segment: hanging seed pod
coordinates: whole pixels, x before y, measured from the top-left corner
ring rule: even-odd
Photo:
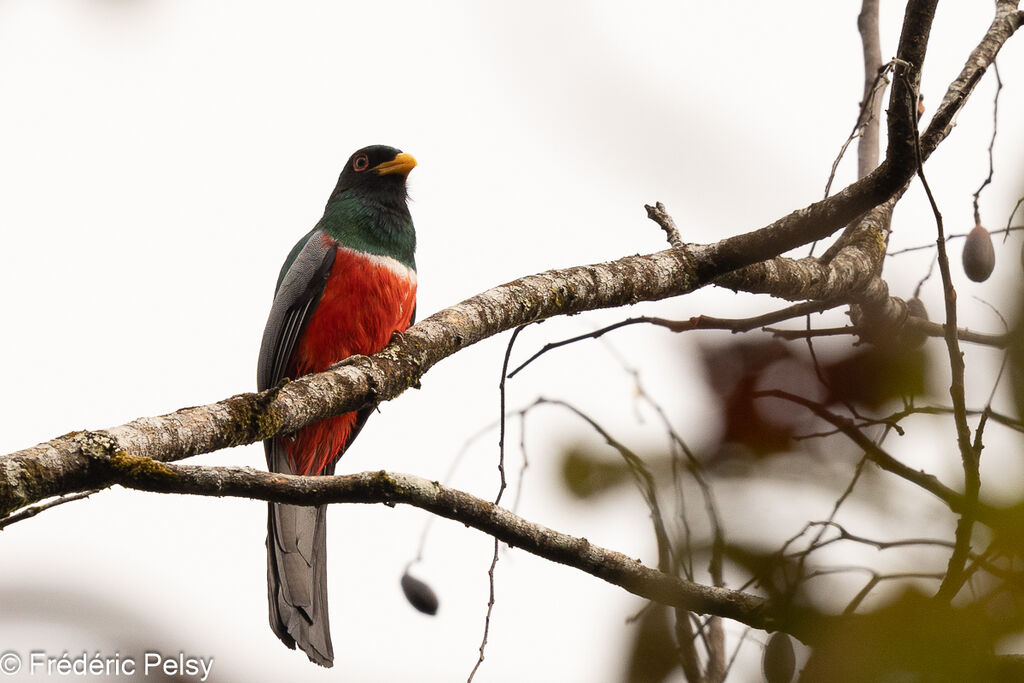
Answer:
[[[406,572],[401,577],[401,587],[406,598],[415,609],[425,614],[432,615],[436,615],[439,605],[439,601],[437,595],[426,583]]]
[[[899,338],[902,343],[909,349],[916,349],[921,347],[927,339],[927,335],[923,332],[919,330],[904,327],[901,331]],[[907,301],[908,315],[914,317],[929,320],[928,314],[921,299],[915,296]]]
[[[762,666],[765,678],[768,683],[791,683],[795,670],[795,653],[789,636],[782,632],[775,632],[769,639],[764,651]]]
[[[963,267],[967,277],[976,282],[982,282],[988,279],[994,269],[995,261],[995,254],[990,234],[983,226],[978,225],[968,234],[962,254]]]
[[[909,315],[926,320],[930,320],[926,309],[921,299],[916,296],[908,300],[907,304]]]

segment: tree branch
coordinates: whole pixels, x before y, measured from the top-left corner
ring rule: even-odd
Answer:
[[[868,335],[867,331],[860,327],[853,325],[840,328],[818,328],[791,330],[766,327],[762,329],[770,332],[776,337],[787,340],[805,339],[810,337],[827,336],[842,334],[857,335],[863,337]],[[977,333],[965,328],[958,328],[956,332],[957,338],[963,341],[996,348],[1004,348],[1009,344],[1011,337],[1010,333],[998,334]],[[904,323],[906,329],[917,331],[928,337],[945,337],[945,325],[913,316],[908,316]]]
[[[670,245],[674,248],[681,248],[684,244],[679,231],[672,217],[661,202],[656,202],[655,206],[645,205],[645,209],[649,218],[657,223],[663,230],[666,234],[667,239]]]
[[[410,505],[481,530],[503,542],[549,560],[573,567],[648,599],[700,613],[714,613],[761,629],[794,628],[798,637],[814,640],[814,636],[786,615],[772,612],[764,598],[730,589],[705,586],[647,567],[637,560],[590,543],[584,538],[574,537],[531,522],[491,502],[413,475],[380,471],[328,477],[287,475],[244,468],[196,466],[161,462],[119,452],[102,461],[106,482],[144,491],[223,497],[240,497],[299,505],[319,505],[332,503]]]
[[[936,111],[921,138],[920,146],[922,158],[926,160],[930,155],[952,130],[958,113],[1004,44],[1019,28],[1024,21],[1024,12],[1016,10],[1020,0],[999,0],[993,21],[978,46],[972,51],[959,75],[949,86],[940,105]]]
[[[858,27],[861,37],[865,77],[863,94],[861,119],[858,123],[863,129],[858,145],[858,177],[864,177],[877,167],[879,159],[880,115],[882,102],[881,91],[876,92],[875,85],[882,68],[882,64],[879,25],[879,0],[863,0],[861,12],[858,17]]]
[[[941,599],[951,601],[962,585],[960,581],[969,554],[974,518],[972,509],[977,503],[981,484],[979,466],[980,450],[976,450],[971,443],[970,430],[967,421],[964,381],[965,366],[957,334],[957,296],[952,281],[945,245],[946,241],[942,215],[925,176],[920,151],[918,130],[915,122],[915,147],[918,167],[917,171],[935,218],[937,233],[937,255],[943,289],[946,318],[944,329],[951,374],[949,391],[952,399],[954,421],[965,477],[965,495],[967,503],[957,526],[955,547],[937,595]],[[907,105],[916,109],[917,97]]]

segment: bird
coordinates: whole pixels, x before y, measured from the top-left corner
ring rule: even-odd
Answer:
[[[415,259],[416,235],[408,205],[407,176],[417,163],[414,157],[388,145],[372,145],[355,151],[342,170],[320,220],[291,250],[281,268],[258,359],[257,384],[261,392],[306,374],[323,371],[349,356],[374,354],[385,347],[395,333],[403,333],[415,320],[417,281]],[[334,655],[329,628],[326,553],[326,506],[303,506],[269,503],[267,540],[269,617],[272,630],[291,650],[298,646],[315,664],[332,667]],[[302,475],[333,475],[337,461],[357,437],[375,405],[302,427],[293,434],[263,441],[268,468],[272,472]]]

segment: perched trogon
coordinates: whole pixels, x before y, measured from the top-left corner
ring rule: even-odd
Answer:
[[[407,203],[406,178],[416,163],[413,157],[389,146],[375,145],[358,150],[350,157],[327,203],[323,217],[291,250],[280,272],[258,362],[258,387],[261,392],[285,379],[321,371],[351,355],[370,355],[384,348],[394,333],[403,331],[414,321],[416,296],[415,231]],[[269,504],[267,547],[270,624],[275,634],[290,648],[300,647],[317,665],[332,666],[334,654],[329,629],[326,572],[326,506],[313,507]],[[306,475],[333,475],[336,462],[356,437],[373,409],[373,405],[307,426],[290,435],[264,441],[268,469],[273,472]]]

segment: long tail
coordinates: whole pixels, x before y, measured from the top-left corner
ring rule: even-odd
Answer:
[[[311,507],[269,503],[267,548],[268,552],[268,583],[270,624],[273,631],[292,650],[297,646],[305,652],[311,661],[325,667],[333,666],[333,648],[329,629],[327,583],[326,542],[326,520],[327,506]]]
[[[272,631],[290,648],[300,647],[312,662],[327,667],[333,666],[333,648],[331,640],[328,610],[326,541],[326,522],[327,506],[310,507],[270,503],[268,509],[268,533],[267,537],[269,618]],[[291,473],[291,466],[284,448],[278,439],[264,441],[269,471]],[[323,473],[333,474],[333,462]]]

